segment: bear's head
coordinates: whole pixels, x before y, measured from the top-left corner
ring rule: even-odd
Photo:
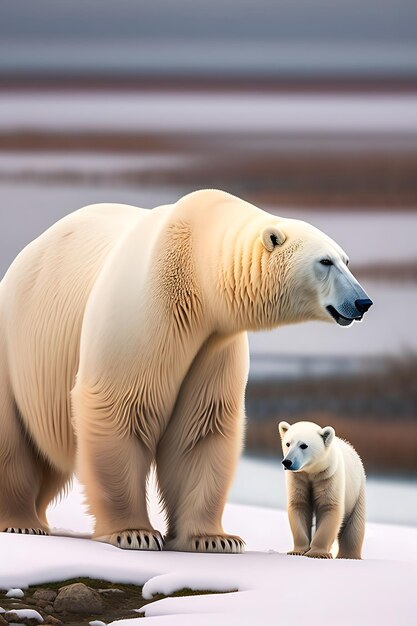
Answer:
[[[279,218],[262,229],[259,238],[263,248],[262,274],[267,303],[268,314],[272,324],[278,325],[310,320],[334,321],[341,326],[349,326],[355,321],[360,321],[372,304],[369,297],[347,267],[349,260],[345,252],[331,239],[319,230],[305,222],[293,219]]]
[[[335,431],[330,425],[323,428],[312,422],[298,422],[292,425],[282,420],[279,425],[279,429],[284,457],[282,463],[285,470],[297,472],[317,472],[327,465],[327,458],[335,437]]]

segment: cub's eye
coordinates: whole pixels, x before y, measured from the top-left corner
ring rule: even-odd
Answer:
[[[308,445],[303,443],[303,444],[300,445],[300,448],[303,449],[303,450],[308,448]]]
[[[321,261],[320,259],[320,264],[327,266],[333,265],[333,262],[329,259],[322,259]]]
[[[290,443],[286,443],[286,446],[289,447],[290,447]]]

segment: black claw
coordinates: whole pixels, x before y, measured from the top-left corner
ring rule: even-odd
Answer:
[[[27,528],[25,528],[25,534],[29,534],[29,529]]]
[[[221,541],[221,545],[223,549],[224,550],[226,546],[225,542],[222,538]]]
[[[121,541],[121,537],[119,536],[117,536],[117,542],[120,546]]]
[[[149,547],[150,543],[149,537],[146,533],[145,536],[145,541],[148,547]]]
[[[199,550],[200,541],[198,540],[196,540],[195,543],[195,549],[198,550]]]
[[[162,545],[161,545],[158,537],[156,536],[154,536],[154,539],[158,547],[158,550],[162,551]]]
[[[32,530],[33,534],[36,534],[36,532],[34,528],[30,529]]]
[[[127,541],[130,546],[132,541],[130,534],[128,534],[127,537]]]
[[[11,528],[10,532],[12,533],[16,532],[14,530],[14,528]]]
[[[20,534],[22,533],[22,529],[20,527],[18,530],[19,535]]]
[[[209,544],[209,543],[206,539],[205,544],[205,549],[208,550]]]
[[[139,549],[141,546],[141,538],[139,534],[137,534],[137,538]]]
[[[213,539],[212,542],[212,548],[216,548],[216,543]]]

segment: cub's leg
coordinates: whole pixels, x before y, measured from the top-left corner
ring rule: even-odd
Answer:
[[[359,497],[351,514],[347,520],[343,525],[338,537],[339,547],[337,558],[356,559],[361,559],[361,554],[365,531],[365,489],[362,487]]]
[[[25,534],[48,534],[48,526],[45,519],[40,519],[37,514],[36,507],[36,499],[40,489],[42,474],[38,454],[25,431],[18,411],[13,398],[6,373],[6,362],[0,348],[0,531]]]
[[[212,338],[202,347],[181,387],[174,412],[157,450],[157,473],[163,502],[165,506],[168,520],[167,548],[175,550],[205,552],[242,552],[245,544],[240,537],[225,534],[222,525],[222,517],[227,495],[241,451],[244,426],[244,392],[246,384],[248,367],[248,351],[246,334],[230,339]]]
[[[124,414],[130,416],[130,409],[104,395],[91,391],[79,381],[72,392],[73,412],[78,444],[78,466],[77,470],[84,485],[90,512],[95,518],[95,528],[93,538],[125,549],[162,550],[163,542],[160,533],[152,528],[148,515],[146,497],[146,480],[154,454],[151,449],[145,446],[134,432],[131,423],[120,429],[120,416]]]
[[[342,522],[343,512],[341,504],[335,501],[333,504],[323,505],[316,510],[316,531],[313,537],[309,551],[305,553],[305,556],[315,558],[333,558],[331,552],[331,547],[336,539]]]
[[[290,472],[286,472],[288,499],[288,514],[290,526],[292,532],[294,545],[292,550],[287,553],[291,555],[304,555],[310,548],[312,526],[313,514],[313,506],[311,493],[307,479],[304,479],[301,475],[293,476]]]

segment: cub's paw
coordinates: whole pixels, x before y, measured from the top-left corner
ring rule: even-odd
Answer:
[[[49,534],[48,532],[42,529],[38,528],[26,528],[14,527],[4,528],[3,532],[9,533],[22,534],[37,535],[48,536]]]
[[[304,547],[306,548],[296,548],[286,553],[289,555],[297,555],[302,556],[306,554],[307,551],[308,553],[309,547]]]
[[[245,549],[245,543],[239,536],[229,535],[208,535],[206,536],[196,536],[191,539],[190,546],[191,551],[208,553],[206,552],[217,553],[243,553]]]
[[[310,557],[310,558],[331,559],[333,558],[331,553],[329,552],[322,551],[310,549],[308,552],[306,552],[304,556]]]
[[[164,541],[161,534],[157,531],[141,530],[131,529],[112,534],[99,537],[95,537],[95,540],[108,543],[120,548],[130,550],[146,550],[161,551],[164,545]]]

